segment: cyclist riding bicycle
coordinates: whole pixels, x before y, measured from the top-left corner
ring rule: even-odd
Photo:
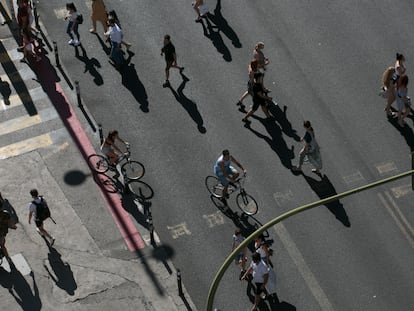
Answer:
[[[233,161],[245,174],[246,170],[243,167],[234,157],[230,155],[229,150],[222,150],[222,154],[216,161],[214,167],[215,174],[223,186],[223,197],[224,199],[228,197],[227,190],[228,190],[228,186],[230,182],[234,184],[237,180],[240,174],[237,169],[230,165]]]
[[[122,139],[119,135],[117,130],[111,130],[108,134],[108,135],[105,139],[101,147],[101,150],[104,155],[108,158],[111,165],[116,165],[119,161],[119,156],[120,154],[124,154],[115,144],[115,140],[117,140],[124,144],[126,146],[130,145],[129,144],[129,143]]]

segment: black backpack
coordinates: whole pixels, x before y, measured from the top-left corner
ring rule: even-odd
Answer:
[[[51,216],[50,210],[46,202],[43,198],[44,197],[40,197],[40,201],[38,204],[34,199],[32,202],[36,207],[36,220],[41,221],[43,221]]]
[[[76,20],[78,24],[82,24],[83,22],[83,15],[82,14],[78,14]]]

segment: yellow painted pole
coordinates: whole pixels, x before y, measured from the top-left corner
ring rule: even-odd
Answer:
[[[413,169],[409,171],[387,178],[356,188],[350,190],[315,202],[304,205],[289,211],[273,219],[259,228],[249,236],[237,247],[230,254],[219,269],[210,287],[207,299],[207,311],[212,311],[214,298],[219,284],[224,274],[236,256],[238,254],[251,242],[258,236],[264,232],[264,231],[282,221],[294,215],[315,207],[326,204],[333,201],[338,200],[344,197],[382,185],[405,177],[414,175],[414,166]],[[414,159],[413,161],[413,167],[414,165]]]

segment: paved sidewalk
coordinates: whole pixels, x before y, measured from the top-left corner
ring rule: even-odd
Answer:
[[[98,186],[87,164],[85,159],[99,144],[98,135],[90,127],[82,113],[75,106],[76,96],[54,65],[53,53],[45,48],[49,55],[44,55],[41,62],[30,67],[19,60],[23,55],[17,52],[17,44],[8,26],[0,26],[0,57],[2,65],[0,69],[0,89],[3,97],[0,101],[0,190],[18,219],[17,230],[10,230],[7,239],[8,250],[17,269],[10,269],[6,259],[0,268],[0,298],[3,310],[144,310],[153,311],[196,310],[183,285],[184,299],[178,295],[176,271],[163,248],[154,248],[150,245],[148,227],[144,221],[140,223],[133,220],[124,208],[119,209],[121,197],[116,193],[107,193],[108,188]],[[37,188],[48,200],[56,225],[49,220],[45,221],[45,227],[56,239],[55,245],[51,248],[35,230],[34,224],[28,225],[28,205],[31,199],[29,193],[31,188]],[[120,229],[113,245],[122,256],[116,256],[97,243],[95,238],[99,233],[100,218],[110,218],[111,213]],[[94,207],[100,211],[98,217],[89,217],[82,211]],[[139,203],[136,208],[143,210]],[[129,196],[123,193],[124,200]],[[160,244],[155,233],[156,243]]]

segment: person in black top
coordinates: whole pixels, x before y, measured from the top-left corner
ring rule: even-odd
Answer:
[[[165,70],[166,76],[166,81],[163,85],[163,87],[167,87],[170,85],[169,80],[169,69],[172,68],[176,68],[180,70],[181,74],[185,67],[181,67],[177,65],[177,58],[174,45],[171,42],[170,37],[168,34],[164,36],[164,45],[162,49],[161,50],[161,56],[165,55],[166,66]]]
[[[243,122],[247,122],[249,117],[254,114],[255,110],[256,111],[260,105],[267,118],[270,118],[271,116],[268,111],[266,101],[268,100],[272,100],[272,98],[267,96],[264,88],[262,78],[263,80],[263,74],[261,73],[255,73],[254,76],[254,82],[252,90],[253,92],[253,105],[242,120]]]

